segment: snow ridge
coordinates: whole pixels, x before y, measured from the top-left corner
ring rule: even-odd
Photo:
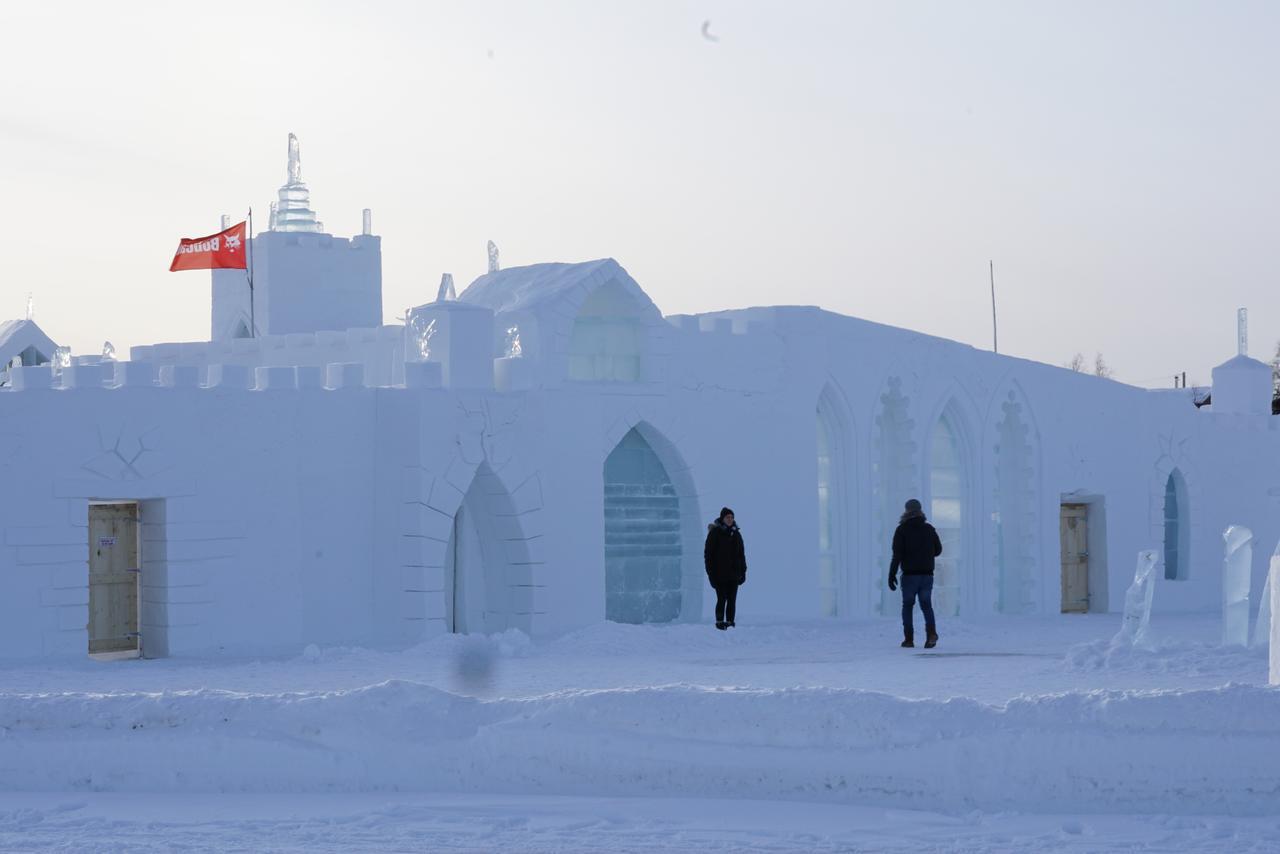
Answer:
[[[0,787],[9,790],[240,792],[428,791],[807,800],[943,810],[1003,810],[1165,813],[1267,814],[1280,797],[1280,690],[1237,684],[1201,691],[1093,692],[1018,698],[998,707],[969,699],[913,700],[853,689],[802,688],[773,690],[672,686],[559,692],[525,699],[478,700],[411,681],[393,680],[353,690],[270,694],[207,690],[111,694],[61,693],[0,695]]]

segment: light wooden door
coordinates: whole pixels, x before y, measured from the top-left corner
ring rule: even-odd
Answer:
[[[1089,608],[1088,567],[1087,504],[1065,504],[1061,506],[1060,529],[1061,553],[1061,612],[1066,613],[1086,613]]]
[[[138,623],[138,593],[139,581],[137,504],[104,504],[89,506],[89,653],[95,653],[137,650],[139,646]]]

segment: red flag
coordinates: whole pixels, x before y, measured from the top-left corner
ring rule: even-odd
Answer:
[[[246,223],[242,222],[216,234],[198,238],[182,238],[169,271],[176,271],[198,269],[246,269]]]

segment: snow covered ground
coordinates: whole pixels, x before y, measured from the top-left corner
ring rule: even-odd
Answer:
[[[1280,690],[1267,687],[1264,651],[1220,648],[1218,618],[1158,616],[1153,624],[1159,647],[1151,653],[1110,649],[1118,615],[945,621],[938,650],[901,650],[894,622],[763,622],[720,633],[708,626],[598,626],[543,644],[513,633],[489,639],[444,637],[404,652],[311,648],[293,657],[250,661],[165,660],[6,665],[0,676],[0,850],[424,850],[1048,850],[1278,850],[1280,836]]]

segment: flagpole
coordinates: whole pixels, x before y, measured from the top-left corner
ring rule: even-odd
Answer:
[[[250,206],[248,213],[248,224],[249,230],[247,254],[248,254],[248,265],[247,276],[250,298],[251,320],[251,337],[257,337],[253,273],[253,232],[252,209]]]

